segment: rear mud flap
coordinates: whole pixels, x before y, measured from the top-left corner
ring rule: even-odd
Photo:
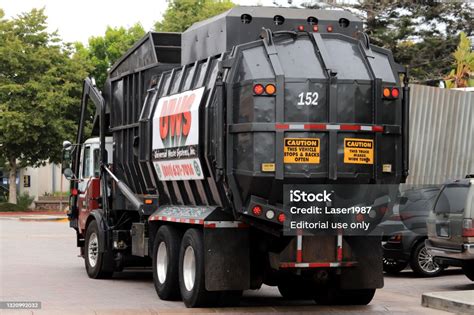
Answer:
[[[249,231],[245,228],[218,228],[210,229],[204,228],[204,234],[205,256],[205,283],[207,291],[234,290],[245,290],[250,288],[250,268],[249,245]]]
[[[382,288],[384,284],[383,279],[383,267],[382,260],[383,254],[381,244],[381,237],[355,236],[350,237],[345,237],[345,239],[351,248],[353,259],[359,263],[352,268],[345,268],[341,269],[340,283],[339,284],[341,289],[367,289]]]

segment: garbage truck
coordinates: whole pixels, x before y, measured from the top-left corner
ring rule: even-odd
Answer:
[[[155,290],[162,300],[181,299],[187,307],[237,305],[244,290],[258,290],[262,285],[277,286],[283,297],[289,299],[313,299],[320,304],[369,304],[377,288],[383,287],[382,254],[379,237],[364,235],[289,235],[283,231],[290,214],[283,201],[284,185],[315,184],[348,184],[353,185],[400,184],[408,174],[408,90],[406,69],[395,62],[390,51],[371,44],[360,20],[347,11],[262,7],[235,7],[226,12],[194,24],[182,33],[149,32],[110,68],[104,87],[97,87],[93,78],[85,78],[77,136],[63,143],[63,173],[71,182],[69,217],[88,276],[95,279],[111,277],[114,273],[133,266],[152,267]],[[370,156],[361,159],[348,157],[344,146],[358,141],[370,143]],[[302,158],[291,155],[291,146],[304,146],[314,153]]]

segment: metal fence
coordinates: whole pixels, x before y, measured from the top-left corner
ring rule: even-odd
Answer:
[[[468,174],[474,174],[474,92],[457,91],[419,85],[411,85],[410,120],[410,174],[407,179],[407,184],[440,184],[450,179],[463,178]]]

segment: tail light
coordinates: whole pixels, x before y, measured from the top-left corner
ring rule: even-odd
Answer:
[[[398,99],[400,94],[400,92],[399,88],[395,87],[392,88],[386,87],[384,88],[383,89],[383,98],[388,99]]]
[[[276,90],[276,89],[275,85],[271,84],[269,84],[265,86],[265,90],[266,94],[271,95],[275,94]]]
[[[364,221],[364,215],[360,213],[358,213],[355,218],[357,222],[361,222]]]
[[[284,213],[280,213],[278,216],[278,218],[277,218],[280,223],[284,223],[284,222],[286,219],[286,217]]]
[[[261,206],[257,205],[252,208],[252,213],[256,216],[260,216],[262,214],[262,210]]]
[[[304,26],[302,25],[300,25],[297,27],[298,31],[303,32],[304,30]]]
[[[318,32],[319,29],[317,25],[313,25],[313,32]]]
[[[262,95],[263,94],[265,89],[264,88],[262,84],[256,84],[255,86],[254,84],[253,90],[254,94],[258,95]]]
[[[395,234],[391,236],[388,241],[391,242],[400,243],[402,240],[402,234]]]
[[[265,214],[266,218],[270,220],[272,220],[275,216],[275,212],[272,210],[268,210]]]
[[[74,188],[71,190],[71,195],[73,196],[77,196],[78,194],[78,189]]]
[[[462,236],[465,237],[474,237],[473,219],[464,219],[462,223]]]
[[[327,27],[327,32],[332,32],[333,31],[333,27],[334,26],[330,25],[328,26]]]

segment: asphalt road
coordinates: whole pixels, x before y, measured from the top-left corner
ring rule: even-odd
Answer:
[[[42,301],[42,309],[38,311],[24,311],[0,310],[0,314],[89,314],[155,314],[178,313],[254,312],[269,313],[277,312],[296,313],[367,314],[389,313],[404,314],[447,314],[443,312],[421,307],[421,294],[425,292],[474,289],[474,285],[458,270],[447,270],[444,276],[433,278],[415,278],[411,271],[406,271],[395,277],[389,276],[385,277],[385,287],[377,292],[373,300],[369,306],[324,307],[315,305],[312,301],[303,301],[293,302],[282,300],[277,289],[266,286],[257,291],[249,291],[245,293],[240,308],[222,309],[186,309],[181,302],[160,301],[153,287],[151,271],[139,270],[120,273],[110,280],[90,280],[85,273],[83,259],[78,257],[79,252],[75,245],[74,231],[68,227],[67,222],[27,222],[6,218],[0,218],[0,301]]]

